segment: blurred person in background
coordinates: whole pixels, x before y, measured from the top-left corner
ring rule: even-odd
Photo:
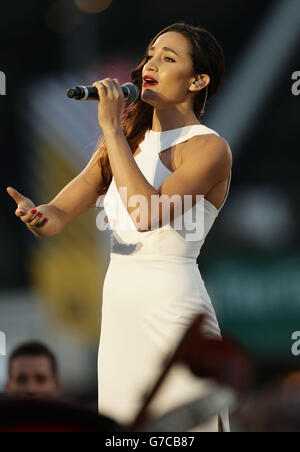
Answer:
[[[57,362],[53,353],[44,345],[38,342],[29,342],[21,345],[16,348],[9,357],[8,378],[6,385],[6,390],[8,395],[14,397],[22,397],[40,399],[53,399],[59,396],[61,389],[61,384],[59,380]]]
[[[176,23],[164,29],[155,36],[147,47],[146,55],[132,73],[131,80],[140,90],[140,97],[130,105],[124,105],[124,96],[118,79],[106,79],[93,83],[99,93],[98,119],[103,135],[90,161],[80,174],[73,180],[49,203],[36,207],[32,201],[10,186],[7,191],[17,204],[16,215],[36,237],[47,238],[55,236],[96,202],[100,196],[106,195],[103,204],[111,231],[111,258],[103,288],[101,331],[98,362],[99,411],[122,423],[132,421],[140,408],[143,395],[160,375],[162,362],[174,349],[195,316],[202,312],[207,315],[203,333],[221,339],[221,334],[214,309],[197,266],[197,259],[204,241],[226,200],[231,182],[232,155],[228,142],[216,132],[200,122],[207,101],[216,94],[223,78],[225,68],[223,49],[212,34],[205,29],[184,23]],[[170,408],[207,392],[205,384],[188,373],[178,373],[173,380],[173,387],[156,412],[158,416]],[[191,206],[185,207],[185,195],[192,197],[192,207],[196,210],[197,196],[203,197],[202,216],[196,220],[200,228],[204,222],[204,231],[201,237],[191,240],[188,235],[196,227],[184,214]],[[169,221],[173,227],[169,228],[158,211],[149,215],[153,197],[162,202],[163,195],[169,199]],[[174,230],[174,221],[178,211],[172,200],[174,194],[184,203],[179,206],[184,220],[181,230]],[[140,216],[136,215],[136,203],[126,203],[137,196],[142,196],[148,206],[141,205]],[[221,431],[229,431],[228,413],[222,413]],[[218,420],[215,416],[210,430],[218,432]],[[127,200],[122,199],[120,188],[126,188]]]

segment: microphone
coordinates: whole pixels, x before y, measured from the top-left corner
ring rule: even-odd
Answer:
[[[99,100],[99,97],[97,88],[93,86],[77,86],[67,90],[67,97],[78,100]],[[137,86],[132,83],[128,82],[121,86],[124,96],[126,103],[130,103],[136,101],[139,95],[139,90]]]

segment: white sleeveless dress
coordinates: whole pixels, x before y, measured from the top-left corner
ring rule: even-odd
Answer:
[[[191,231],[188,220],[183,222],[184,229],[178,230],[173,229],[174,222],[153,231],[138,232],[122,201],[113,178],[104,200],[103,205],[109,224],[111,239],[110,261],[104,282],[103,291],[101,330],[98,359],[99,413],[112,417],[120,423],[128,423],[132,421],[142,405],[144,396],[161,373],[163,361],[174,349],[195,316],[201,312],[206,314],[207,321],[203,332],[211,337],[222,338],[215,312],[197,265],[197,258],[207,235],[220,211],[203,197],[197,205],[203,208],[203,237],[196,241],[186,239]],[[143,141],[140,145],[141,152],[135,157],[135,161],[147,180],[156,190],[172,172],[161,162],[159,153],[196,135],[211,134],[219,134],[202,124],[189,126],[162,132],[147,130]],[[159,416],[177,406],[207,394],[214,388],[210,380],[196,378],[186,367],[177,365],[172,371],[163,388],[150,407],[154,416]],[[216,415],[206,426],[192,431],[218,431]],[[219,414],[225,431],[229,431],[228,410]],[[231,172],[226,195],[222,208],[228,195],[231,179]]]

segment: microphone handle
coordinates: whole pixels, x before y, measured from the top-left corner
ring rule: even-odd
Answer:
[[[78,100],[99,100],[99,96],[97,88],[93,86],[77,86],[67,90],[67,97]],[[139,91],[137,87],[133,84],[129,82],[121,86],[124,96],[125,102],[130,103],[136,100],[139,95]]]

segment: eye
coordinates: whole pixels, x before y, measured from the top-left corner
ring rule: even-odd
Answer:
[[[146,62],[149,61],[150,57],[151,58],[153,57],[149,55],[145,55]],[[175,62],[175,60],[170,57],[165,56],[164,58],[165,58],[173,62]]]
[[[174,62],[176,61],[170,57],[168,57],[166,56],[165,58]]]

